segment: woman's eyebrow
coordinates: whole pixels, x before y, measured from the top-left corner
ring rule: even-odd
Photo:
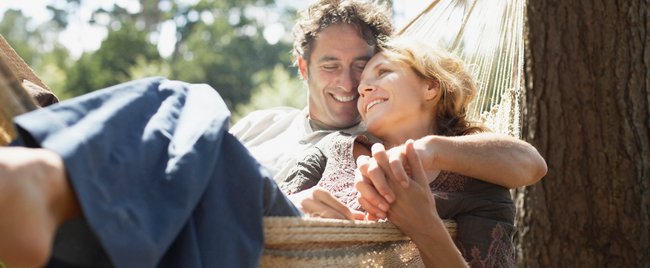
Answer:
[[[379,62],[371,67],[371,70],[374,70],[384,66],[385,64],[386,66],[386,63],[382,61],[383,62]],[[367,69],[367,66],[366,67]]]

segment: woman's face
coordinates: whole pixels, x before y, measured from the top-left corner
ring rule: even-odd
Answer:
[[[361,75],[361,80],[358,89],[360,96],[357,104],[361,117],[365,121],[369,133],[387,142],[392,142],[388,139],[418,138],[431,133],[433,125],[433,106],[435,97],[439,91],[437,84],[424,79],[419,76],[405,63],[388,59],[384,54],[379,53],[369,61]],[[406,141],[392,140],[401,143]]]

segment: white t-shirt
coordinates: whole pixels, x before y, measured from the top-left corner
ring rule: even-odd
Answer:
[[[230,130],[248,149],[256,160],[268,169],[273,175],[276,182],[284,179],[296,164],[298,159],[302,157],[304,150],[314,145],[321,139],[336,130],[323,130],[313,131],[309,123],[307,107],[303,110],[287,107],[280,107],[255,111],[238,121]],[[360,123],[352,128],[341,130],[351,134],[361,134],[366,128]]]

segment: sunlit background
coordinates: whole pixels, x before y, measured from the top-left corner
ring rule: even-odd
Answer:
[[[106,1],[92,0],[36,0],[4,1],[0,2],[0,32],[52,90],[61,98],[65,99],[118,83],[147,76],[158,75],[190,82],[208,83],[218,90],[235,113],[235,118],[254,109],[282,105],[301,107],[306,103],[306,93],[291,63],[290,50],[290,32],[297,11],[309,5],[309,1],[299,0],[122,0]],[[388,0],[393,12],[393,19],[397,29],[401,28],[430,3],[426,1]]]

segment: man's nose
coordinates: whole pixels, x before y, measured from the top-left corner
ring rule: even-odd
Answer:
[[[349,69],[344,71],[339,75],[338,82],[338,86],[342,88],[347,92],[351,92],[355,90],[359,84],[359,80],[357,76],[353,73],[352,69]]]

